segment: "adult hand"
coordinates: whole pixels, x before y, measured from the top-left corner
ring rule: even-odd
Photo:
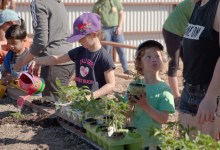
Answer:
[[[217,101],[216,100],[212,100],[205,98],[201,101],[201,102],[199,106],[198,111],[196,117],[197,122],[201,124],[202,124],[207,121],[212,121],[214,119],[214,115],[216,110],[217,105]]]
[[[122,27],[120,26],[118,26],[116,30],[116,34],[119,35],[122,33]]]
[[[220,140],[220,125],[219,127],[220,123],[220,117],[218,116],[216,116],[214,121],[213,126],[211,129],[211,131],[210,135],[211,135],[213,139],[218,140]]]

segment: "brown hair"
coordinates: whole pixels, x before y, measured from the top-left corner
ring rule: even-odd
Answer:
[[[11,25],[13,26],[9,27],[5,34],[5,37],[7,40],[12,39],[18,39],[23,40],[25,39],[27,35],[26,30],[19,25]]]
[[[145,55],[145,51],[153,47],[144,47],[140,49],[135,58],[134,62],[135,66],[135,70],[136,70],[138,74],[143,75],[143,70],[141,62],[141,58]],[[165,52],[160,50],[157,50],[161,53],[162,59],[162,65],[160,70],[162,71],[166,68],[164,68],[165,64],[167,61],[166,55],[167,56]],[[155,46],[153,46],[156,48],[159,48]]]

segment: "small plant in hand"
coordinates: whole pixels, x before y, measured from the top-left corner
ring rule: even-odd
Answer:
[[[138,96],[142,95],[145,91],[145,86],[143,83],[142,85],[141,76],[139,73],[134,73],[133,76],[133,80],[129,85],[129,91],[128,91],[130,95],[134,97],[134,98],[138,100]]]
[[[162,143],[160,147],[163,150],[183,150],[181,149],[188,150],[220,150],[220,143],[219,141],[215,141],[212,137],[206,134],[202,134],[199,130],[197,135],[193,135],[189,136],[189,132],[193,130],[195,130],[195,128],[184,128],[177,122],[169,122],[168,124],[167,122],[167,127],[164,129],[153,129],[152,135],[155,136],[159,137],[162,141]]]
[[[11,111],[10,116],[17,119],[22,119],[23,117],[23,116],[20,111],[16,112],[12,112]]]

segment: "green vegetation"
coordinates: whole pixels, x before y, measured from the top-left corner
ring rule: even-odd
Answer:
[[[152,130],[153,132],[153,136],[158,136],[162,141],[162,143],[160,147],[163,150],[220,150],[220,141],[216,141],[210,136],[206,134],[204,134],[200,132],[199,131],[197,135],[193,135],[189,136],[189,132],[196,129],[192,128],[184,128],[176,122],[170,122],[166,125],[168,126],[164,129],[156,129]]]
[[[23,118],[23,114],[22,116],[21,112],[13,112],[9,114],[11,117],[18,119],[22,119]]]

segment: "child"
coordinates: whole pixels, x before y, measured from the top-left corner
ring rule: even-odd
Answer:
[[[9,9],[6,9],[1,12],[0,13],[0,28],[3,32],[3,36],[5,36],[5,33],[9,27],[16,24],[21,26],[21,28],[25,29],[26,27],[25,28],[25,23],[23,19],[19,17],[17,13],[13,10]],[[4,48],[2,46],[2,49],[0,51],[0,64],[2,64],[4,58],[7,53],[10,49],[8,45]],[[27,35],[25,41],[25,46],[28,50],[29,49],[31,42],[31,41],[28,37]]]
[[[91,13],[84,13],[78,17],[75,21],[73,25],[73,35],[66,40],[69,42],[73,42],[78,41],[82,46],[75,48],[71,50],[66,54],[58,56],[53,56],[39,57],[35,59],[36,65],[55,65],[61,63],[67,62],[71,60],[75,62],[76,70],[76,74],[75,79],[77,87],[88,86],[93,92],[93,97],[98,98],[101,96],[105,95],[113,90],[115,86],[115,78],[114,71],[115,67],[113,61],[111,57],[102,46],[100,42],[100,38],[102,34],[101,29],[101,25],[100,18],[97,14]],[[87,98],[90,99],[90,97]]]
[[[174,105],[174,99],[172,93],[171,95],[171,90],[167,84],[159,77],[159,72],[163,67],[164,59],[162,58],[162,54],[163,46],[158,42],[153,40],[149,40],[144,42],[137,47],[135,62],[135,68],[139,74],[145,76],[140,82],[145,85],[145,92],[141,96],[137,96],[131,97],[133,96],[129,94],[125,97],[126,101],[128,97],[134,105],[133,115],[131,117],[130,124],[135,127],[136,127],[138,132],[143,136],[144,140],[144,148],[148,149],[151,148],[160,148],[156,147],[161,143],[157,138],[150,135],[150,130],[153,128],[161,128],[162,124],[166,123],[168,119],[169,113],[174,113],[175,110]]]
[[[25,47],[25,41],[27,34],[25,29],[18,25],[12,25],[6,32],[5,37],[10,48],[10,49],[3,61],[3,63],[1,67],[2,79],[2,84],[7,85],[14,79],[16,79],[18,76],[18,72],[15,72],[13,69],[14,64],[15,64],[17,59],[24,53],[28,50]],[[27,65],[20,70],[21,71],[26,71],[27,69]]]

